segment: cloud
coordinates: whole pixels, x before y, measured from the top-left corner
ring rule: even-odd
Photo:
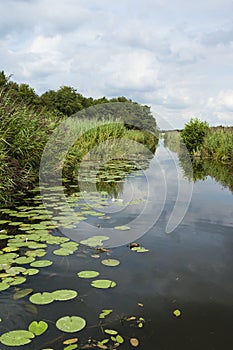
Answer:
[[[13,80],[29,83],[39,93],[52,89],[57,89],[62,85],[71,85],[87,96],[100,97],[104,95],[110,97],[122,95],[142,103],[152,105],[153,109],[178,127],[182,127],[188,116],[200,116],[215,124],[224,116],[226,123],[231,123],[231,103],[228,95],[232,88],[233,69],[232,64],[233,59],[232,40],[233,33],[231,16],[233,5],[230,0],[187,1],[175,0],[171,3],[167,0],[147,0],[140,2],[129,0],[122,1],[108,0],[66,0],[11,0],[0,3],[0,10],[3,15],[0,24],[0,69],[4,69],[8,75],[14,73]]]

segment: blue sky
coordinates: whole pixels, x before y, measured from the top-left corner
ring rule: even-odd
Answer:
[[[233,125],[233,2],[229,0],[181,0],[146,0],[142,1],[122,0],[0,0],[0,70],[4,70],[8,75],[13,74],[13,80],[30,84],[39,94],[50,89],[57,89],[62,85],[72,86],[86,96],[101,97],[125,96],[141,103],[150,105],[155,115],[159,114],[161,119],[166,120],[173,128],[181,128],[192,116],[206,120],[212,125]]]

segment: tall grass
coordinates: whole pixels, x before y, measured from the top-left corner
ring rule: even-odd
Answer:
[[[201,156],[207,158],[211,157],[210,158],[217,161],[221,161],[229,163],[229,162],[233,162],[233,133],[232,129],[228,128],[230,129],[224,128],[223,130],[222,128],[216,130],[212,129],[209,131],[204,140],[201,150]]]

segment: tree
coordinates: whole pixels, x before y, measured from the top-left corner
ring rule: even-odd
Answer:
[[[204,139],[207,134],[209,130],[209,126],[207,122],[205,121],[201,121],[197,118],[191,118],[189,122],[185,124],[184,128],[181,132],[181,136],[189,152],[192,154],[199,149],[200,149],[204,141]]]

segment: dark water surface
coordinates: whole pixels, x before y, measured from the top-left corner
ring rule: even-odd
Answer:
[[[145,253],[132,252],[127,244],[111,249],[110,258],[120,259],[121,265],[112,268],[101,265],[100,260],[109,256],[103,252],[100,259],[91,258],[90,254],[95,254],[96,250],[83,246],[71,256],[65,257],[56,256],[51,252],[55,249],[50,247],[45,258],[54,261],[52,266],[41,269],[39,274],[28,278],[21,288],[33,288],[34,292],[51,291],[58,289],[73,289],[79,292],[79,298],[65,302],[55,302],[49,305],[38,305],[33,312],[27,297],[16,301],[12,299],[13,287],[0,293],[1,334],[7,331],[17,329],[27,329],[29,323],[34,320],[46,320],[49,324],[49,331],[21,348],[41,350],[47,348],[63,350],[62,340],[77,336],[84,345],[90,337],[101,340],[105,338],[98,326],[98,316],[102,309],[114,309],[113,316],[109,316],[107,328],[117,329],[125,339],[125,343],[118,348],[123,349],[132,349],[128,338],[135,337],[140,340],[139,349],[146,350],[154,349],[163,350],[206,350],[231,349],[233,342],[232,324],[233,320],[233,197],[231,192],[209,176],[204,180],[193,184],[191,201],[186,214],[178,227],[171,233],[166,233],[166,225],[173,209],[178,191],[177,172],[175,165],[178,161],[174,153],[174,161],[161,144],[152,163],[145,172],[145,176],[126,179],[123,193],[119,193],[119,198],[147,198],[147,182],[151,185],[149,196],[151,203],[150,215],[154,215],[154,225],[136,241],[142,246],[150,250]],[[54,322],[64,315],[79,315],[87,319],[87,327],[78,334],[68,334],[64,336],[56,329]],[[77,277],[77,272],[82,270],[98,270],[101,274],[101,278],[109,278],[117,282],[117,287],[106,290],[90,288],[90,280],[84,280]],[[106,227],[106,235],[108,225],[130,225],[130,220],[140,214],[140,204],[111,214],[112,219],[102,225]],[[129,316],[142,317],[146,320],[143,328],[139,329],[136,324],[119,320]],[[181,176],[180,182],[190,190],[191,183]],[[181,312],[181,317],[175,317],[172,312],[178,308]],[[99,223],[98,219],[92,218],[91,224]],[[11,348],[0,344],[0,349],[9,349]],[[141,220],[146,220],[146,216],[142,216]],[[164,183],[166,178],[166,190]],[[181,206],[186,204],[181,202]]]

